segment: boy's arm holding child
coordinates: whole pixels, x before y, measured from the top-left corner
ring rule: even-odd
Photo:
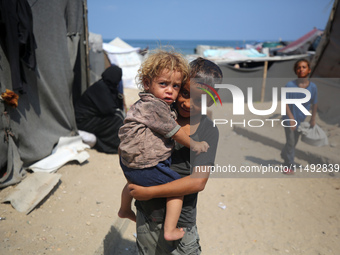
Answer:
[[[128,187],[130,193],[135,199],[140,200],[149,200],[153,198],[167,197],[182,196],[191,194],[203,191],[208,180],[210,172],[206,172],[202,172],[192,173],[192,175],[188,176],[182,178],[165,184],[154,186],[148,187],[144,187],[137,185],[133,184],[129,184]]]

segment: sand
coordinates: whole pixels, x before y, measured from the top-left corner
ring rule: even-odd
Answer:
[[[197,223],[201,239],[203,254],[232,254],[236,255],[247,254],[253,255],[262,254],[327,254],[340,254],[340,180],[339,175],[324,175],[320,178],[298,178],[299,174],[289,176],[278,173],[272,178],[230,178],[226,176],[218,178],[211,177],[205,188],[199,195]],[[61,180],[49,195],[28,215],[18,212],[9,204],[0,203],[0,217],[7,218],[0,221],[0,254],[97,254],[136,254],[135,237],[135,223],[117,218],[117,213],[120,203],[121,190],[126,183],[120,168],[117,155],[110,155],[87,149],[91,157],[85,164],[70,163],[57,170],[62,175]],[[237,167],[244,165],[259,165],[264,162],[277,164],[281,162],[279,149],[260,143],[237,134],[231,129],[225,128],[219,145],[217,157],[224,157]],[[15,187],[15,185],[0,190],[0,200],[4,199]],[[132,93],[128,100],[134,101],[136,97]],[[298,159],[300,164],[307,165],[306,161]]]

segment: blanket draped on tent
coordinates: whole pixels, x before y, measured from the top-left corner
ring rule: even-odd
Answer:
[[[14,90],[22,91],[26,91],[27,82],[23,68],[22,63],[25,63],[30,69],[34,69],[36,66],[35,50],[36,44],[33,32],[32,12],[30,7],[26,0],[0,0],[0,44],[5,50],[5,55],[9,61],[11,72],[11,77]]]

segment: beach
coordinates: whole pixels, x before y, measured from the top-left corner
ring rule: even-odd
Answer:
[[[185,40],[163,39],[126,39],[122,38],[124,41],[133,47],[138,47],[142,49],[148,48],[150,50],[156,49],[160,47],[173,47],[177,51],[185,55],[190,55],[195,53],[195,50],[198,45],[206,45],[220,47],[230,47],[234,48],[239,47],[246,47],[246,44],[252,44],[256,42],[255,40]],[[109,39],[103,38],[103,43],[108,43],[115,38]]]
[[[205,189],[198,196],[197,223],[203,255],[265,255],[269,254],[340,255],[340,156],[339,53],[339,1],[321,2],[294,1],[293,5],[272,1],[260,6],[257,2],[219,1],[218,5],[200,1],[167,1],[159,4],[149,1],[78,1],[62,1],[2,1],[0,13],[1,26],[0,47],[0,153],[0,254],[19,255],[137,255],[135,223],[118,217],[122,190],[126,183],[117,154],[105,154],[90,148],[80,139],[75,114],[76,103],[89,86],[100,79],[104,70],[113,63],[122,68],[122,81],[127,107],[131,106],[138,98],[135,81],[136,74],[148,50],[168,46],[183,54],[190,61],[200,55],[213,61],[220,66],[224,76],[223,83],[239,86],[237,101],[229,102],[230,93],[228,88],[207,93],[213,99],[224,98],[209,108],[208,117],[219,120],[218,127],[220,135],[214,168]],[[297,57],[313,57],[311,77],[318,87],[318,114],[316,122],[326,132],[329,144],[318,148],[299,141],[296,150],[297,172],[288,176],[279,169],[283,163],[280,152],[285,143],[279,101],[277,109],[266,116],[251,114],[242,96],[250,95],[247,88],[254,88],[254,109],[269,109],[276,93],[273,88],[280,88],[295,76],[292,61]],[[261,42],[293,43],[287,47],[270,49],[257,45]],[[204,55],[203,50],[211,47],[233,47],[235,51],[214,51]],[[237,102],[237,110],[245,108],[245,112],[237,116],[232,111]],[[254,46],[250,53],[235,50]],[[115,45],[107,45],[112,39],[117,40]],[[27,208],[21,213],[17,204]],[[307,13],[301,22],[301,10]],[[276,56],[266,58],[263,53]],[[202,110],[205,99],[202,95]]]
[[[202,245],[202,254],[241,255],[285,254],[332,255],[340,254],[340,220],[339,216],[340,206],[340,182],[339,173],[325,174],[317,178],[306,178],[300,173],[290,176],[275,172],[275,176],[268,178],[244,176],[232,178],[227,175],[216,177],[212,176],[198,198],[198,214],[197,223]],[[135,242],[135,223],[118,218],[117,214],[120,204],[121,191],[125,184],[125,179],[119,165],[118,156],[101,153],[87,148],[90,157],[86,163],[80,164],[72,162],[60,168],[57,172],[62,175],[61,180],[47,197],[29,214],[20,213],[7,203],[0,203],[0,217],[5,219],[0,221],[1,230],[0,237],[0,254],[80,254],[98,255],[105,254],[137,254]],[[228,125],[220,127],[220,136],[217,158],[225,157],[236,168],[249,165],[280,164],[281,160],[279,148],[268,145],[263,141],[254,139],[246,135],[241,135]],[[324,129],[331,135],[330,140],[335,144],[318,150],[326,150],[328,156],[339,151],[339,127],[327,125],[320,121]],[[138,98],[137,90],[126,90],[129,105]],[[13,185],[0,190],[0,199],[3,200],[17,185]],[[317,152],[300,141],[297,149],[309,151],[312,158]],[[279,143],[283,136],[283,130],[272,129],[267,132],[268,137],[275,137],[275,132],[282,132]],[[307,160],[298,158],[298,163],[305,166],[310,164]]]

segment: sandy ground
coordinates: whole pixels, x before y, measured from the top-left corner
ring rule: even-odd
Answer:
[[[198,205],[198,224],[203,254],[226,254],[235,255],[248,254],[252,255],[279,254],[335,255],[340,254],[340,176],[324,175],[320,178],[300,178],[299,174],[288,176],[278,173],[270,178],[226,178],[226,176],[210,179],[204,191],[200,193]],[[135,223],[117,218],[117,213],[120,203],[120,192],[126,183],[119,165],[117,155],[109,155],[89,149],[90,158],[85,164],[70,163],[57,170],[62,175],[61,180],[49,195],[28,215],[18,212],[9,204],[0,203],[0,217],[7,218],[0,221],[0,254],[80,254],[84,255],[119,254],[136,254],[135,237]],[[222,127],[220,131],[223,136],[220,140],[217,157],[225,157],[237,168],[243,165],[259,165],[264,163],[281,164],[280,150],[236,134],[231,128]],[[16,186],[11,186],[0,190],[0,200],[4,199]],[[308,165],[306,161],[298,159],[298,163]],[[134,101],[133,94],[129,99]]]

